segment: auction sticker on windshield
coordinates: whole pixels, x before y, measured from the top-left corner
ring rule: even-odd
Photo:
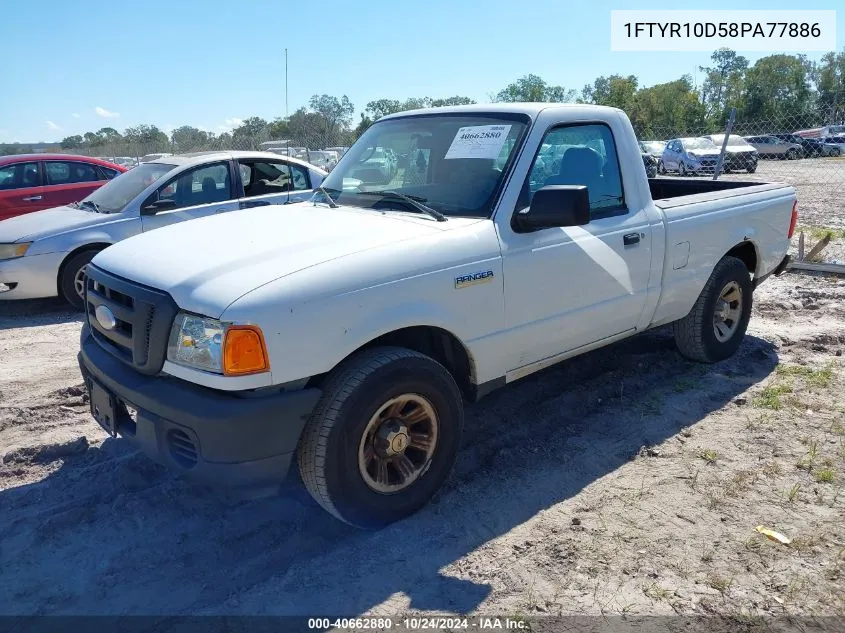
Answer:
[[[510,131],[511,125],[483,125],[462,127],[458,130],[446,154],[444,159],[464,159],[468,158],[489,159],[497,159]]]

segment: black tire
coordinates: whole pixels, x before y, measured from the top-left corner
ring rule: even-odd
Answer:
[[[799,158],[800,157],[799,152],[798,150],[794,149],[790,149],[787,153],[787,160],[795,160]]]
[[[352,356],[329,375],[323,387],[323,395],[305,428],[298,447],[298,462],[302,480],[307,490],[324,509],[346,523],[364,529],[377,529],[408,516],[420,509],[435,495],[449,476],[456,458],[463,426],[463,404],[457,384],[446,368],[428,356],[400,347],[378,347],[362,351]],[[438,430],[432,453],[420,468],[418,477],[399,492],[379,492],[367,483],[359,466],[359,451],[371,420],[386,403],[404,394],[425,398],[436,413]]]
[[[92,249],[83,251],[72,256],[63,262],[58,281],[59,295],[76,310],[82,310],[84,306],[82,297],[77,290],[78,285],[80,282],[79,276],[82,270],[93,258],[99,252],[99,249]]]
[[[743,340],[751,314],[753,289],[748,269],[742,261],[732,256],[725,256],[718,262],[689,314],[673,324],[676,344],[682,355],[697,362],[712,363],[726,359],[734,354]],[[735,329],[727,340],[721,341],[717,338],[715,322],[718,301],[724,288],[733,282],[737,284],[741,292],[741,298],[737,303],[742,307]]]
[[[681,161],[679,164],[679,168],[678,170],[679,176],[683,177],[687,177],[687,172],[685,164]]]
[[[832,148],[829,153],[829,156],[833,157],[837,157],[840,156],[841,151],[837,146],[836,148]]]
[[[659,174],[664,175],[667,173],[665,166],[662,160],[662,159],[658,161],[658,163],[657,170]]]
[[[757,163],[755,162],[749,162],[746,167],[747,173],[755,173],[757,168]]]

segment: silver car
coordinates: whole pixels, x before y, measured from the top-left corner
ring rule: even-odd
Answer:
[[[799,144],[786,141],[767,135],[751,136],[744,137],[746,141],[757,150],[761,158],[773,158],[793,160],[803,157],[803,147]]]
[[[0,222],[0,300],[43,298],[59,295],[79,310],[83,307],[84,268],[97,253],[112,244],[137,234],[186,220],[257,206],[303,201],[311,196],[328,172],[303,161],[267,152],[223,151],[173,155],[145,162],[113,179],[78,203],[14,217]]]

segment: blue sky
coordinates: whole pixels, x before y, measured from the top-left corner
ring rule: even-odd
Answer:
[[[217,133],[254,114],[269,120],[285,114],[284,48],[288,48],[288,100],[290,113],[315,94],[348,95],[360,113],[368,101],[380,98],[468,96],[481,102],[521,75],[534,72],[550,83],[578,89],[601,74],[636,74],[644,86],[672,80],[687,72],[700,81],[696,68],[709,63],[709,53],[610,52],[610,9],[667,9],[665,2],[565,2],[561,0],[472,0],[427,0],[423,2],[384,0],[302,2],[239,0],[151,0],[120,2],[77,0],[73,2],[6,2],[0,24],[0,48],[7,63],[0,65],[0,141],[51,141],[109,126],[122,130],[138,123],[153,123],[166,130],[188,123]],[[726,9],[836,9],[839,2],[800,3],[778,0],[757,3],[711,0],[697,7],[689,4],[679,8]],[[845,9],[837,13],[837,48],[842,51],[845,28]],[[743,52],[752,62],[770,52]],[[822,53],[809,53],[816,60]]]

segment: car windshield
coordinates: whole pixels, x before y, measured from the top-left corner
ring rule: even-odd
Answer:
[[[699,137],[697,138],[692,138],[684,139],[684,147],[688,150],[693,150],[718,149],[711,139],[703,137]]]
[[[389,209],[414,211],[414,207],[394,194],[401,194],[447,216],[489,217],[498,191],[529,121],[526,115],[496,114],[469,114],[459,113],[415,116],[384,120],[372,125],[345,154],[323,183],[323,187],[338,204],[358,206],[383,210]]]
[[[127,204],[154,182],[158,180],[174,169],[176,165],[159,163],[144,163],[126,172],[119,175],[87,196],[83,201],[93,202],[101,213],[114,213],[121,212]]]
[[[640,143],[644,151],[654,153],[662,153],[666,144],[658,141],[644,141]]]

